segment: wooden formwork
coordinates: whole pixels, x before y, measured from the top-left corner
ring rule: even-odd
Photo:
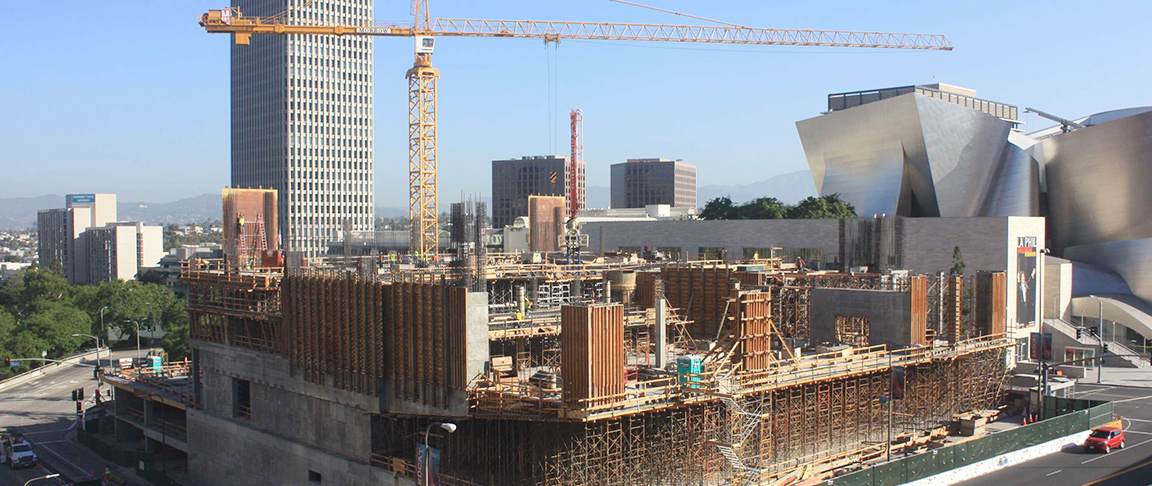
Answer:
[[[737,352],[742,364],[742,369],[748,371],[758,371],[767,368],[772,362],[771,348],[770,297],[769,293],[757,291],[740,292],[739,301],[739,308],[735,317],[738,321],[738,330],[740,342]]]
[[[715,339],[722,322],[726,316],[731,316],[734,309],[728,309],[733,268],[726,265],[703,265],[701,266],[665,266],[661,271],[665,294],[671,306],[680,309],[684,318],[691,322],[686,326],[690,335],[698,339]]]
[[[962,323],[962,308],[963,286],[964,281],[962,276],[947,277],[946,284],[943,325],[944,327],[944,333],[949,343],[953,344],[961,341]]]
[[[1004,333],[1006,329],[1006,274],[1002,272],[982,272],[977,273],[976,277],[974,326],[979,335],[998,334]]]
[[[561,314],[561,368],[563,379],[563,401],[570,405],[597,405],[604,401],[622,398],[625,382],[623,306],[618,304],[581,306],[563,306]]]
[[[636,274],[636,289],[637,303],[640,307],[647,308],[655,307],[655,302],[658,291],[658,285],[660,276],[660,272],[646,271],[638,271]]]
[[[315,272],[302,273],[284,278],[283,295],[285,306],[284,321],[290,336],[291,349],[289,356],[294,369],[302,371],[307,380],[367,394],[378,393],[383,370],[385,323],[383,314],[379,312],[386,287],[383,283],[355,279],[352,275],[328,275]]]
[[[300,271],[284,279],[285,324],[291,337],[289,354],[294,368],[303,372],[306,379],[372,395],[383,393],[383,381],[389,379],[394,397],[446,408],[449,388],[465,389],[468,383],[466,354],[465,289],[452,288],[439,278],[385,283],[346,273],[328,273],[321,271]]]
[[[930,342],[928,338],[928,285],[927,276],[923,275],[911,276],[909,285],[911,308],[911,337],[910,344],[928,345]]]

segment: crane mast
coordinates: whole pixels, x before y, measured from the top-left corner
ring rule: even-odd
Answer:
[[[413,67],[406,73],[409,86],[409,187],[410,249],[418,258],[427,259],[439,251],[438,191],[437,108],[437,84],[440,72],[433,67],[431,58],[434,48],[435,38],[429,35],[430,25],[427,0],[412,0],[415,31],[414,41],[415,59]]]
[[[437,86],[439,71],[431,65],[436,37],[497,37],[542,39],[546,42],[557,42],[564,39],[642,41],[756,45],[901,49],[952,50],[952,45],[943,35],[927,34],[751,28],[727,23],[715,26],[588,22],[563,22],[524,20],[438,19],[433,22],[429,15],[429,0],[412,0],[413,25],[303,25],[291,23],[291,16],[249,17],[243,15],[238,7],[210,11],[200,16],[199,23],[208,33],[231,33],[236,45],[248,45],[253,34],[295,35],[300,34],[333,35],[359,35],[414,38],[415,62],[406,75],[409,87],[409,212],[411,222],[411,251],[421,259],[428,259],[439,251],[439,232],[437,190]],[[571,220],[575,217],[582,203],[577,182],[582,170],[582,112],[575,110],[571,113],[572,131],[572,155],[568,177],[572,183],[569,195]],[[691,17],[716,22],[702,17]]]
[[[579,210],[584,208],[584,200],[581,193],[581,184],[584,180],[583,151],[582,140],[583,112],[579,109],[570,111],[571,151],[571,157],[569,163],[569,197],[570,219],[576,218]]]

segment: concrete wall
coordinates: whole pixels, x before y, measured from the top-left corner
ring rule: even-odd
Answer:
[[[1072,277],[1072,263],[1066,260],[1049,258],[1045,257],[1044,270],[1044,288],[1043,293],[1045,297],[1043,315],[1043,319],[1062,319],[1066,321],[1071,321]]]
[[[379,412],[378,398],[307,382],[300,376],[290,376],[288,359],[273,355],[197,341],[194,345],[198,351],[199,365],[203,378],[202,409],[203,421],[217,420],[235,423],[247,429],[261,428],[266,433],[292,441],[300,447],[322,450],[367,463],[371,445],[370,413]],[[251,418],[247,420],[233,418],[233,378],[250,381]],[[204,455],[211,457],[221,455],[220,447],[195,447],[198,436],[209,431],[196,429],[189,425],[189,443],[194,457]]]
[[[835,320],[836,316],[859,317],[866,317],[870,319],[870,345],[886,344],[890,349],[908,347],[911,343],[911,294],[907,292],[881,291],[846,289],[813,289],[810,298],[810,340],[811,344],[836,343],[835,328]]]
[[[244,486],[269,484],[298,485],[309,484],[308,471],[320,473],[324,485],[356,486],[361,485],[415,486],[415,482],[371,466],[368,461],[318,449],[302,442],[256,429],[237,419],[225,418],[210,412],[199,410],[188,410],[189,442],[189,472],[194,484],[206,486]],[[308,420],[324,425],[328,420],[322,416],[316,416]],[[368,434],[365,427],[361,433]]]
[[[679,247],[688,252],[690,258],[698,258],[700,247],[722,247],[727,249],[729,258],[740,258],[744,248],[792,247],[803,248],[823,248],[826,259],[833,259],[838,255],[839,219],[819,220],[764,220],[708,221],[699,220],[634,222],[599,222],[585,224],[583,231],[590,236],[592,250],[597,252],[608,251],[617,251],[622,247]],[[601,230],[604,236],[602,249],[600,243]]]

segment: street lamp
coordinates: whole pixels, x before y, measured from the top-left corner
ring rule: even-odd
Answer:
[[[28,486],[32,482],[44,479],[49,479],[56,478],[60,476],[60,474],[56,473],[52,474],[51,474],[31,479],[24,483],[24,486]]]
[[[1090,295],[1089,297],[1096,299],[1099,306],[1099,314],[1097,334],[1099,345],[1099,349],[1098,377],[1097,383],[1100,384],[1102,380],[1102,370],[1104,363],[1104,359],[1102,325],[1103,320],[1102,299],[1095,295]]]
[[[140,336],[140,321],[146,321],[147,317],[134,322],[128,319],[123,322],[134,324],[136,330],[137,344],[137,359],[141,358],[140,353],[141,353]]]
[[[429,470],[430,454],[429,437],[430,431],[433,426],[438,426],[450,434],[454,432],[457,428],[457,424],[452,423],[431,422],[426,429],[424,445],[425,445],[424,454],[424,486],[430,486],[430,481]]]
[[[80,336],[92,338],[96,341],[96,367],[98,370],[101,366],[100,361],[100,342],[98,337],[89,334],[79,333],[71,334],[72,337],[80,337]]]

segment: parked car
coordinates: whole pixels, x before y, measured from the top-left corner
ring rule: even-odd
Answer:
[[[1084,445],[1085,451],[1090,452],[1094,450],[1098,450],[1107,453],[1116,448],[1123,449],[1125,445],[1124,431],[1118,427],[1101,427],[1091,431],[1090,435]]]

